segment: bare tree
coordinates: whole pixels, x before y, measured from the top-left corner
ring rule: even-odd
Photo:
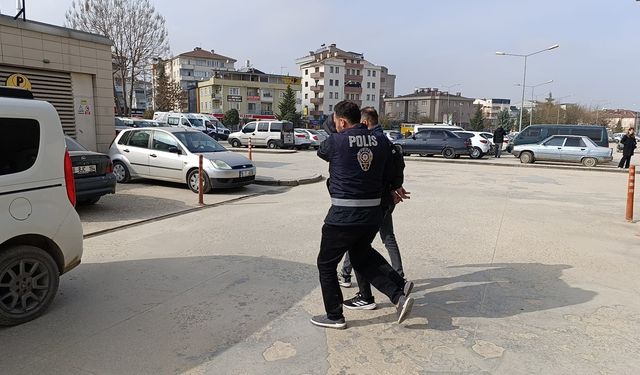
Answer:
[[[168,38],[164,18],[158,13],[148,0],[74,0],[65,15],[66,20],[65,25],[71,28],[104,35],[113,41],[112,52],[114,67],[114,81],[118,79],[122,81],[125,115],[129,115],[133,98],[134,90],[133,85],[138,76],[154,57],[161,57],[169,51]],[[127,99],[127,79],[132,86]]]

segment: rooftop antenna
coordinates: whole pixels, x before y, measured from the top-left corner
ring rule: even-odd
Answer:
[[[26,13],[25,0],[16,0],[16,8],[17,12],[18,12],[14,18],[14,20],[17,20],[22,14],[23,21],[26,21]]]

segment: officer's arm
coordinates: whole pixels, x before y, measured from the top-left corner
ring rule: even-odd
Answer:
[[[392,170],[391,172],[393,176],[391,180],[391,189],[394,190],[398,189],[403,186],[404,178],[404,174],[405,164],[403,155],[400,148],[395,146],[396,145],[391,145],[392,153],[391,158]]]
[[[331,156],[333,151],[333,138],[334,137],[330,136],[320,144],[320,145],[317,152],[318,157],[326,161],[330,161]]]

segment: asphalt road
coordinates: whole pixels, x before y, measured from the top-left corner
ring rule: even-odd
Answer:
[[[347,311],[347,331],[324,331],[307,323],[310,316],[323,311],[314,262],[319,248],[320,227],[329,202],[323,182],[279,191],[86,239],[83,264],[62,279],[60,292],[50,312],[36,321],[17,327],[0,329],[0,372],[10,374],[173,374],[403,374],[456,373],[633,374],[640,366],[640,282],[637,276],[640,265],[640,226],[624,222],[626,178],[623,174],[417,162],[408,161],[405,185],[414,198],[396,209],[394,220],[407,275],[416,282],[414,312],[402,326],[395,323],[394,308],[379,294],[377,311]],[[309,154],[266,155],[264,161],[302,163],[312,171],[325,171],[327,166]],[[357,289],[348,289],[344,295],[349,298]]]

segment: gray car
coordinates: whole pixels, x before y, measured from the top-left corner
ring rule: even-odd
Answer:
[[[552,161],[581,163],[588,167],[594,167],[598,164],[612,161],[612,156],[613,150],[609,148],[596,145],[591,139],[585,136],[561,135],[553,135],[536,144],[527,144],[517,145],[513,147],[512,154],[520,159],[521,163],[532,163],[536,161]]]
[[[194,192],[198,192],[199,172],[198,174],[199,155],[203,155],[203,169],[205,173],[203,192],[207,192],[214,188],[229,188],[243,186],[255,182],[256,168],[248,158],[238,153],[230,152],[212,138],[200,131],[178,127],[146,128],[130,129],[120,132],[110,147],[109,154],[113,163],[113,170],[119,183],[124,183],[136,177],[184,183]]]

